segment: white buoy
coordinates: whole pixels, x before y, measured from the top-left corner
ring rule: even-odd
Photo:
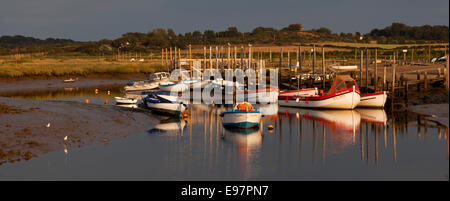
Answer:
[[[49,128],[51,124],[49,123],[45,126],[48,128]]]

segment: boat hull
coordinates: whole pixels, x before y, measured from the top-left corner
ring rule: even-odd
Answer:
[[[261,118],[261,113],[252,111],[248,112],[244,111],[235,111],[233,112],[226,112],[223,114],[222,121],[223,125],[226,126],[244,128],[249,128],[258,126],[260,122]]]
[[[137,103],[137,99],[131,99],[127,98],[115,97],[116,104],[133,104]]]
[[[291,107],[314,108],[338,109],[353,109],[359,104],[360,100],[360,95],[358,91],[357,92],[354,87],[340,91],[339,91],[331,95],[319,96],[314,97],[292,96],[279,96],[278,103],[281,106]]]
[[[361,95],[361,99],[359,105],[358,103],[358,107],[368,107],[379,108],[383,108],[386,102],[387,98],[387,93],[385,92],[381,92],[377,93],[367,94]]]

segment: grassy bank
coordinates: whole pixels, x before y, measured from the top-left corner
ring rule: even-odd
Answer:
[[[160,62],[115,62],[111,61],[111,62],[95,59],[65,59],[43,58],[38,59],[0,60],[0,77],[7,78],[17,78],[35,76],[61,77],[64,76],[84,76],[94,74],[116,74],[139,73],[151,73],[163,70]]]

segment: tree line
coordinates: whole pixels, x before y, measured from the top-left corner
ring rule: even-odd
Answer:
[[[83,42],[79,42],[68,39],[58,39],[50,38],[43,40],[30,37],[18,36],[4,36],[0,37],[0,54],[9,54],[20,51],[24,53],[44,51],[51,54],[66,53],[74,53],[91,55],[106,54],[114,54],[118,49],[121,51],[138,51],[147,52],[159,50],[162,48],[177,47],[184,49],[190,44],[195,45],[214,45],[239,44],[249,44],[287,45],[295,43],[328,42],[346,42],[395,44],[418,43],[440,43],[449,41],[449,30],[448,26],[437,25],[411,26],[400,23],[395,23],[382,29],[374,29],[364,35],[358,32],[352,33],[333,33],[329,28],[324,28],[304,30],[302,24],[296,23],[280,29],[264,27],[257,27],[249,32],[241,32],[235,27],[229,27],[223,31],[216,32],[212,30],[198,31],[177,34],[171,29],[167,29],[158,28],[146,33],[134,32],[125,33],[119,38],[112,40],[104,39],[99,41]]]

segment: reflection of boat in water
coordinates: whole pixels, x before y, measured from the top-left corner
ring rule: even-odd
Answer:
[[[323,110],[303,109],[281,108],[279,110],[279,114],[295,115],[298,113],[303,118],[321,122],[322,123],[327,124],[332,132],[340,130],[346,132],[355,133],[360,126],[361,116],[358,111],[354,110]]]
[[[222,138],[225,140],[246,148],[246,149],[251,147],[254,146],[260,145],[262,142],[262,138],[261,131],[257,126],[256,128],[242,129],[237,128],[225,127],[225,132],[226,130],[225,136]]]
[[[132,98],[120,97],[114,97],[114,98],[116,102],[116,104],[133,104],[137,103],[137,99]]]
[[[385,125],[388,123],[388,118],[386,113],[384,109],[375,109],[357,108],[356,110],[360,113],[362,121],[374,124],[378,124]]]
[[[182,132],[186,126],[186,121],[182,119],[178,118],[168,118],[170,119],[162,120],[161,120],[159,124],[155,125],[152,129],[148,130],[147,132],[151,134],[163,134],[165,133],[178,131]]]

